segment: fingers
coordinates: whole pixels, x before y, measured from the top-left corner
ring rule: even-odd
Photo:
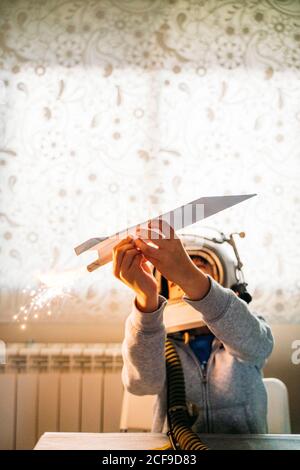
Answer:
[[[173,228],[169,223],[162,219],[152,219],[148,224],[149,228],[153,230],[154,229],[159,229],[159,231],[163,234],[166,239],[170,239],[177,238],[175,232]]]
[[[136,249],[137,248],[133,248],[131,249],[127,249],[123,257],[120,269],[120,274],[121,276],[126,278],[126,274],[130,269],[133,264],[133,262],[135,259],[137,264],[140,263],[142,256],[141,252]]]
[[[115,246],[114,245],[113,251],[114,253],[120,249],[120,247],[124,245],[125,244],[131,243],[133,242],[133,238],[131,236],[127,236],[127,237],[123,239]]]
[[[132,262],[130,266],[131,269],[138,268],[142,265],[142,262],[143,256],[141,252],[137,250],[137,255],[135,256],[134,257]]]
[[[114,266],[113,268],[115,277],[119,277],[121,265],[123,260],[123,258],[127,250],[131,249],[134,247],[134,243],[132,238],[131,237],[127,237],[127,238],[123,240],[117,245],[113,248],[113,262]]]
[[[150,222],[146,223],[148,224],[145,224],[137,226],[136,230],[136,234],[139,236],[141,233],[144,239],[159,239],[163,238],[163,234],[160,232],[158,228],[154,230],[151,229],[153,228],[149,226]]]
[[[142,268],[149,274],[153,274],[153,266],[142,254],[141,264]]]
[[[146,241],[153,241],[154,239],[154,243],[160,246],[159,240],[163,240],[164,238],[161,232],[156,231],[149,228],[147,229],[138,229],[136,233],[138,237]]]
[[[155,248],[149,245],[143,240],[139,238],[135,240],[136,247],[137,246],[145,256],[147,259],[152,258],[156,258],[158,254],[158,248]]]

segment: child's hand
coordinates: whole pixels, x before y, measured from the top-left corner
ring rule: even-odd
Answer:
[[[205,296],[208,292],[210,287],[210,283],[208,277],[199,269],[193,263],[173,229],[165,221],[155,221],[150,223],[148,230],[140,230],[140,236],[143,238],[138,238],[135,242],[137,246],[148,260],[153,264],[164,277],[178,285],[191,300],[199,300]],[[156,247],[151,246],[143,240],[146,240],[156,245]]]
[[[121,241],[113,250],[113,267],[114,275],[133,290],[136,294],[136,304],[139,310],[146,312],[156,311],[158,307],[158,289],[157,282],[141,251],[138,250],[132,238],[128,237]]]

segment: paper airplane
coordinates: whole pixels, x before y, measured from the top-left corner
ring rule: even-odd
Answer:
[[[140,224],[137,224],[107,237],[101,238],[91,238],[75,248],[76,255],[79,255],[89,250],[96,250],[98,253],[98,259],[87,266],[87,270],[90,272],[112,261],[112,250],[121,240],[129,235],[135,236],[137,229],[147,229],[149,222],[162,220],[168,223],[175,230],[179,230],[187,226],[209,217],[217,213],[255,196],[257,194],[248,194],[246,195],[234,195],[224,196],[202,197],[161,215],[157,217],[148,220]]]

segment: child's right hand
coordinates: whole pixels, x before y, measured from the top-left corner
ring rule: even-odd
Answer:
[[[147,229],[140,229],[137,233],[142,237],[136,239],[135,244],[140,249],[143,254],[156,268],[165,278],[179,286],[190,300],[199,300],[206,296],[210,288],[210,281],[206,274],[195,266],[184,247],[180,239],[176,234],[174,230],[166,221],[160,220],[150,221]],[[150,245],[147,240],[153,243],[156,247]]]
[[[158,306],[158,287],[157,282],[146,260],[140,250],[138,250],[132,237],[128,237],[121,241],[113,250],[113,269],[114,275],[129,287],[136,293],[136,307],[143,312],[149,312],[157,310]]]

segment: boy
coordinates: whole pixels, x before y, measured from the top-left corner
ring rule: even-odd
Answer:
[[[165,298],[159,295],[157,282],[147,262],[151,263],[171,285],[177,285],[184,293],[183,300],[197,311],[207,325],[192,332],[197,335],[208,334],[213,337],[206,348],[207,359],[205,368],[202,367],[196,353],[188,343],[174,339],[172,341],[178,354],[184,374],[187,407],[193,420],[193,431],[200,433],[266,433],[267,396],[262,379],[261,370],[273,347],[273,338],[269,326],[260,318],[251,313],[246,303],[231,291],[218,284],[211,274],[205,272],[205,264],[200,269],[193,263],[180,240],[169,226],[160,221],[152,224],[142,238],[122,240],[114,250],[114,275],[135,291],[136,296],[132,312],[126,322],[122,351],[124,364],[122,372],[123,383],[129,392],[138,395],[157,395],[152,428],[153,433],[166,431],[167,394],[166,379],[165,346],[166,333],[163,321],[163,311],[167,303]],[[160,233],[170,233],[167,237],[157,236],[157,229]]]

